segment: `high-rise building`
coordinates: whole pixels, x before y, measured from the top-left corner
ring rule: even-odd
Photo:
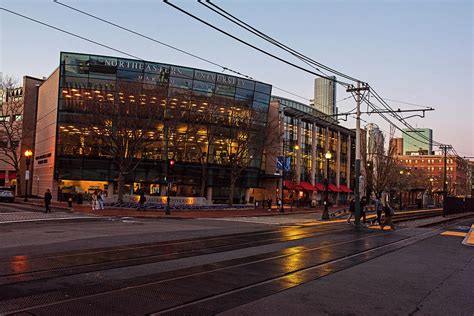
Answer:
[[[368,123],[365,128],[367,135],[366,140],[366,144],[367,160],[369,161],[373,160],[373,157],[377,155],[382,155],[384,152],[384,138],[383,134],[377,125],[373,123]]]
[[[428,155],[433,155],[433,145],[432,147],[433,139],[433,134],[432,129],[426,128],[418,128],[414,129],[403,129],[403,149],[405,155],[419,154]]]
[[[390,138],[389,149],[389,153],[393,155],[403,155],[403,138],[392,138],[391,140]]]
[[[310,101],[310,105],[314,107],[319,111],[323,113],[328,115],[332,115],[337,114],[336,103],[336,88],[335,81],[329,80],[325,78],[316,78],[314,82],[314,99]],[[333,76],[329,78],[337,79]],[[338,118],[334,117],[334,121]]]

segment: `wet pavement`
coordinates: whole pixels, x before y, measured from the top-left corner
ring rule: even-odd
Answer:
[[[147,223],[142,226],[148,233],[132,234],[131,223],[85,223],[81,225],[111,225],[108,227],[129,227],[129,234],[103,236],[108,242],[88,244],[77,239],[67,251],[60,243],[29,255],[26,248],[6,248],[0,258],[0,314],[23,312],[36,315],[67,315],[104,314],[123,315],[164,314],[214,314],[226,311],[231,314],[259,314],[262,307],[258,305],[261,300],[270,299],[275,296],[291,296],[292,291],[373,261],[438,238],[445,229],[441,227],[419,228],[402,228],[392,232],[370,229],[362,233],[355,233],[351,224],[335,222],[323,225],[315,224],[279,226],[209,220],[191,220],[183,222],[170,220],[165,222]],[[166,232],[152,233],[153,229],[166,225],[188,225],[186,234],[178,235],[176,226],[172,237],[167,239],[161,238]],[[283,305],[278,309],[272,309],[273,314],[288,314],[292,312]],[[343,289],[343,281],[338,285]]]

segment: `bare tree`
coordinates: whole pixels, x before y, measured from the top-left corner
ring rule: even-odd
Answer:
[[[118,201],[123,202],[125,180],[126,176],[135,170],[142,160],[148,158],[147,153],[152,152],[151,145],[159,141],[158,121],[163,121],[164,110],[157,98],[149,95],[142,94],[141,86],[126,85],[116,94],[96,91],[98,92],[89,96],[88,102],[83,103],[85,113],[78,119],[83,127],[81,133],[77,133],[79,138],[85,135],[95,143],[100,145],[99,155],[110,157],[117,167],[118,175],[117,179],[118,187]]]
[[[23,134],[28,133],[32,133],[32,131],[22,131],[22,126],[21,122],[23,114],[24,103],[23,102],[23,95],[16,96],[10,94],[18,88],[18,79],[8,76],[2,76],[0,80],[0,93],[3,93],[3,103],[0,108],[0,160],[13,168],[18,176],[20,172],[20,162],[21,154],[19,144]],[[21,194],[20,177],[17,177],[17,194]]]

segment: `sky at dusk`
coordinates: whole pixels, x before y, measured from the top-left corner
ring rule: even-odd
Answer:
[[[301,0],[236,0],[220,1],[214,2],[255,27],[289,46],[326,65],[369,83],[382,97],[433,107],[435,111],[426,113],[426,118],[413,118],[408,121],[414,126],[432,128],[435,141],[451,144],[461,156],[474,156],[473,39],[473,1],[375,0],[335,1]],[[293,68],[241,44],[192,19],[160,1],[105,1],[81,1],[63,0],[68,4],[110,20],[164,42],[273,85],[273,94],[305,102],[276,88],[285,89],[308,99],[313,98],[314,76]],[[117,56],[121,54],[50,29],[0,10],[1,43],[0,72],[20,78],[24,75],[38,77],[49,76],[58,65],[60,51],[67,51]],[[74,12],[49,0],[0,0],[1,7],[17,12],[89,38],[147,60],[207,69],[219,72],[223,70],[207,63],[138,37]],[[262,48],[307,68],[293,57],[231,24],[196,2],[172,0],[177,5]],[[390,126],[376,115],[363,116],[364,121],[377,123],[387,133]],[[338,103],[340,113],[355,108],[354,100],[349,99]],[[411,109],[416,107],[387,100],[394,108]],[[349,95],[339,86],[336,99],[341,100]],[[356,126],[353,119],[340,123],[349,128]]]

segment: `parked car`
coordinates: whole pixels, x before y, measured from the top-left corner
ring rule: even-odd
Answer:
[[[8,187],[0,187],[0,201],[13,202],[14,202],[14,191],[12,188]]]

